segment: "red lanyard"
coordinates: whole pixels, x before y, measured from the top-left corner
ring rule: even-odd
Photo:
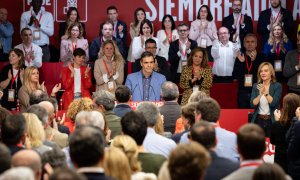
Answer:
[[[109,77],[110,77],[110,73],[108,69],[107,65],[104,59],[103,58],[103,63],[107,72],[108,76]]]
[[[26,61],[28,62],[28,66],[30,66],[30,62],[31,60],[30,56],[30,52],[32,52],[32,44],[30,49],[31,50],[27,52],[24,45],[23,44],[23,49],[25,53]]]
[[[182,52],[183,57],[187,56],[186,55],[186,51],[188,49],[185,49],[185,51]],[[182,45],[187,43],[181,43],[180,39],[179,41],[179,45],[182,49]]]
[[[42,12],[41,12],[38,22],[40,24],[41,19],[43,15]],[[36,29],[38,26],[35,21],[34,24]],[[32,13],[31,11],[31,15],[32,17]]]
[[[117,22],[115,26],[114,24],[114,30],[113,34],[116,38],[117,32]]]
[[[168,41],[170,45],[172,41],[172,30],[169,37],[168,34],[166,30],[165,29],[165,33],[168,38]]]
[[[77,43],[72,43],[72,47],[73,53],[74,51],[77,47]]]
[[[17,70],[16,76],[13,77],[11,83],[11,90],[14,83],[18,76],[18,72]]]
[[[251,60],[251,63],[249,67],[247,55],[243,55],[245,56],[245,59],[246,65],[248,72],[249,75],[253,64]]]
[[[279,57],[280,53],[280,44],[279,42],[276,46],[276,51],[277,59]]]
[[[248,163],[241,163],[240,167],[257,167],[261,165],[263,163],[259,162],[250,162]]]
[[[236,29],[240,28],[238,27],[238,23],[237,23],[239,20],[239,24],[240,26],[242,22],[242,18],[243,14],[242,13],[239,17],[238,21],[236,21],[236,26],[235,24]]]
[[[280,10],[277,15],[274,22],[276,22],[279,17],[281,13],[281,10]]]

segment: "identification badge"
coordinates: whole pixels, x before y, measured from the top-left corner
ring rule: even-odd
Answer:
[[[33,40],[40,40],[40,35],[41,31],[39,30],[34,30],[33,33]]]
[[[15,96],[15,89],[9,89],[8,92],[8,101],[10,102],[14,102]]]
[[[282,72],[282,60],[275,60],[274,63],[274,67],[276,72]]]
[[[187,61],[186,60],[182,60],[181,63],[182,67],[187,65]]]
[[[199,90],[199,86],[198,85],[194,85],[193,88],[193,93],[196,92],[200,91]]]
[[[110,81],[108,83],[108,87],[109,91],[113,91],[114,89],[114,82]]]
[[[297,86],[300,86],[300,73],[298,73],[297,76]]]
[[[201,38],[200,43],[200,47],[205,48],[207,47],[207,40],[205,38]]]
[[[244,86],[247,87],[252,87],[253,79],[253,75],[251,74],[245,74],[244,82]]]

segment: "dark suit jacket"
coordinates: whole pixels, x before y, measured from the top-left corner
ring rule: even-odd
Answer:
[[[122,30],[123,34],[123,36],[121,39],[118,29],[117,30],[117,33],[115,38],[119,40],[123,41],[124,44],[126,44],[127,38],[127,27],[126,23],[120,20],[117,20],[117,28],[118,28],[119,25],[122,25],[123,27],[123,32]]]
[[[289,143],[287,151],[288,158],[289,162],[288,171],[289,175],[294,179],[299,179],[300,177],[300,156],[299,152],[300,146],[300,122],[298,121],[292,121],[294,122],[290,130],[290,136],[288,144]]]
[[[165,58],[157,55],[157,56],[154,57],[156,58],[158,65],[159,69],[160,70],[155,72],[157,72],[164,75],[166,77],[167,81],[170,81],[170,71],[169,66]],[[140,63],[140,59],[139,59],[137,60],[136,60],[133,66],[133,72],[137,72],[141,70],[142,68]]]
[[[257,31],[262,37],[262,48],[264,45],[268,40],[270,31],[266,27],[270,24],[271,10],[270,8],[265,10],[260,13],[258,22],[257,27]],[[289,39],[291,39],[291,34],[293,27],[293,20],[292,13],[288,10],[284,8],[281,8],[281,13],[283,17],[282,16],[282,21],[284,28],[285,33],[288,35]]]
[[[221,157],[218,156],[215,152],[211,151],[210,150],[210,154],[212,159],[211,163],[207,169],[206,176],[205,174],[204,180],[219,180],[230,174],[234,171],[238,169],[240,165],[239,164],[239,163],[231,161],[231,160]]]
[[[245,35],[249,33],[253,33],[253,27],[252,18],[250,16],[246,15],[244,15],[244,24],[243,22],[244,27],[240,24],[239,38],[240,38],[241,45],[243,48],[243,42]],[[224,18],[222,22],[222,26],[227,27],[230,33],[230,41],[234,40],[233,39],[233,35],[234,35],[236,31],[235,27],[233,28],[234,21],[234,17],[233,14],[230,14],[230,15]]]
[[[112,178],[107,176],[106,177],[104,173],[96,172],[91,172],[87,173],[88,172],[82,174],[88,179],[86,180],[115,180]]]
[[[118,116],[122,118],[125,114],[133,110],[131,108],[128,104],[117,104],[113,110],[114,113]]]
[[[179,50],[179,40],[175,40],[170,44],[169,51],[168,56],[169,54],[169,62],[171,65],[170,69],[172,80],[173,82],[178,84],[179,82],[180,76],[178,76],[177,71],[180,59],[180,58],[177,54]],[[197,48],[197,42],[193,40],[189,39],[191,45],[190,49],[193,50],[196,46]],[[186,55],[189,56],[189,54]]]
[[[165,102],[164,105],[159,108],[160,109],[160,113],[164,116],[164,131],[167,132],[171,132],[173,134],[175,131],[176,120],[181,117],[181,106],[176,102]]]

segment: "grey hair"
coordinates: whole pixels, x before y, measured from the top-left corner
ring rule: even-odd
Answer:
[[[27,110],[26,112],[28,113],[32,113],[36,115],[37,115],[37,116],[44,126],[45,125],[48,123],[48,119],[49,115],[47,110],[43,107],[37,104],[30,106]]]
[[[178,99],[179,93],[178,86],[174,83],[170,81],[167,81],[163,83],[161,87],[161,94],[162,98],[166,101],[171,101],[176,100],[177,97]]]
[[[205,92],[201,91],[195,91],[197,92],[193,92],[189,98],[188,101],[188,103],[197,102],[198,102],[202,99],[206,98],[210,98],[209,97]]]
[[[103,116],[100,112],[96,111],[90,111],[92,112],[84,111],[80,111],[76,116],[75,123],[75,127],[78,127],[82,125],[89,125],[97,127],[101,129],[102,130],[104,130],[105,121]]]
[[[30,168],[26,167],[14,167],[6,171],[0,176],[0,180],[14,179],[15,180],[33,180],[35,179],[33,171]]]
[[[98,106],[101,105],[105,108],[106,111],[108,111],[113,109],[115,105],[115,98],[113,94],[107,91],[103,90],[99,90],[99,91],[93,93],[93,98],[95,101],[95,102]]]
[[[155,125],[160,114],[159,110],[156,105],[150,102],[142,102],[137,106],[136,111],[142,113],[144,116],[147,122],[147,125],[151,127],[153,127]]]

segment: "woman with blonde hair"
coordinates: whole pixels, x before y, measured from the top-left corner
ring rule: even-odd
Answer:
[[[282,92],[282,87],[280,83],[276,82],[276,78],[274,69],[271,63],[267,62],[264,62],[259,65],[257,76],[258,82],[253,85],[251,97],[251,105],[255,110],[251,122],[259,125],[263,128],[268,138],[270,135],[271,124],[275,121],[274,117],[274,113],[275,109],[279,109],[280,104],[280,100]]]
[[[153,180],[157,179],[156,175],[152,173],[147,173],[141,172],[141,165],[139,161],[138,160],[138,147],[134,139],[127,135],[118,135],[117,137],[116,135],[111,145],[113,147],[114,147],[118,148],[124,152],[128,159],[132,174],[131,179],[134,180],[142,180],[144,179]]]
[[[109,147],[111,148],[106,149],[104,159],[104,168],[105,174],[119,180],[131,180],[131,171],[128,160],[126,156],[123,151],[118,148],[114,147]]]
[[[122,85],[124,78],[124,60],[117,46],[114,41],[110,40],[106,40],[108,41],[103,42],[99,52],[99,59],[95,61],[94,72],[94,76],[96,80],[96,91],[103,90],[107,90],[114,94],[115,90],[116,90],[117,86]]]
[[[44,141],[46,137],[45,137],[46,135],[43,126],[41,122],[35,114],[31,113],[23,113],[24,118],[25,116],[26,124],[26,133],[29,140],[31,146],[33,150],[37,151],[40,155],[47,151],[52,150],[52,148],[43,144]]]

